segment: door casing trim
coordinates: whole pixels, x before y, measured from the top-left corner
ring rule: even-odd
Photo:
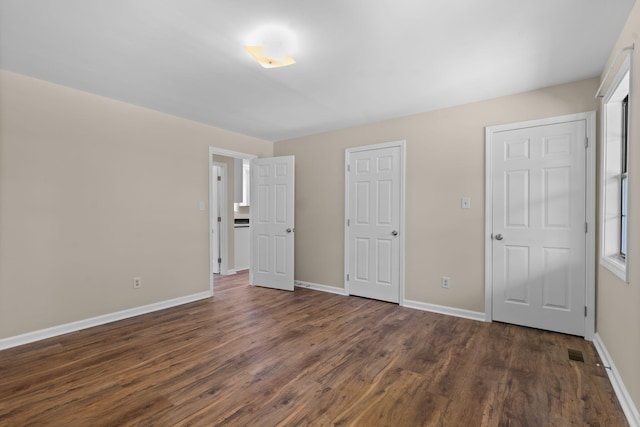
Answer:
[[[210,182],[209,213],[209,217],[210,229],[213,230],[216,220],[214,210],[216,207],[213,202],[214,181],[213,166],[219,167],[221,177],[220,186],[217,192],[217,199],[221,214],[221,220],[218,227],[219,249],[218,256],[223,260],[220,264],[220,269],[219,274],[224,275],[230,274],[228,266],[228,219],[226,214],[227,208],[227,164],[219,162],[212,162],[210,170],[211,177]],[[215,270],[215,264],[213,254],[216,241],[213,236],[213,232],[210,232],[210,248],[211,270]]]
[[[585,257],[586,279],[586,288],[585,301],[587,309],[585,320],[585,339],[592,341],[595,336],[596,321],[595,267],[596,258],[595,247],[595,237],[598,226],[596,219],[596,111],[579,113],[521,122],[485,127],[485,134],[485,321],[492,322],[492,280],[493,274],[492,233],[493,219],[492,143],[493,135],[497,132],[577,121],[585,121],[585,127],[588,143],[586,150],[586,173],[585,180],[586,202],[585,211],[588,227],[586,235]]]
[[[399,266],[399,305],[404,307],[405,285],[405,209],[406,199],[405,194],[406,172],[406,140],[399,140],[397,141],[354,147],[345,149],[345,162],[344,166],[345,176],[345,204],[344,227],[344,290],[346,295],[350,295],[349,290],[349,282],[346,277],[349,272],[349,229],[347,225],[347,219],[349,219],[349,172],[346,167],[349,163],[349,157],[351,153],[387,148],[400,147],[400,190],[399,239],[399,255],[400,259]]]

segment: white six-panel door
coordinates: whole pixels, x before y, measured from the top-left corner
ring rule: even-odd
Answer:
[[[494,320],[577,335],[585,335],[586,264],[585,197],[586,193],[585,154],[586,124],[584,120],[502,131],[493,134],[492,147],[493,216],[492,245],[493,298],[492,305]]]
[[[401,189],[401,149],[399,145],[386,148],[370,149],[346,152],[348,165],[347,178],[347,255],[348,290],[349,294],[398,303],[400,294],[400,239]]]
[[[292,291],[294,287],[294,156],[284,156],[272,158],[254,159],[251,163],[251,199],[251,257],[250,284]]]

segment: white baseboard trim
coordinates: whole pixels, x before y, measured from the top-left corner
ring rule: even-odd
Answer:
[[[593,342],[598,353],[605,367],[610,367],[610,369],[605,368],[607,374],[628,421],[631,427],[640,427],[640,414],[629,394],[617,369],[600,336],[596,332]]]
[[[11,337],[0,339],[0,350],[6,349],[53,337],[100,325],[156,311],[180,305],[207,298],[212,296],[210,291],[199,293],[164,301],[124,310],[69,323],[35,331]]]
[[[485,321],[485,313],[472,311],[450,307],[426,303],[418,301],[409,300],[405,299],[402,305],[405,307],[415,309],[463,318],[480,321]]]
[[[346,296],[347,295],[346,291],[342,288],[338,288],[336,287],[318,284],[307,282],[296,280],[294,281],[296,287],[304,288],[331,293],[339,295]]]

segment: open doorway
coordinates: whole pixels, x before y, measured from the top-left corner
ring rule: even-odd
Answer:
[[[227,276],[249,268],[248,256],[250,247],[250,225],[249,221],[250,211],[249,192],[250,160],[258,156],[234,151],[209,147],[209,214],[210,236],[210,291],[214,293],[214,276]]]

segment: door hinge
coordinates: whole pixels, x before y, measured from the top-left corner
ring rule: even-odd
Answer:
[[[588,148],[589,144],[589,140],[588,137],[585,137],[585,148]]]
[[[347,219],[347,226],[350,226],[350,219]]]
[[[349,277],[350,277],[348,273],[346,276],[347,283],[349,281]]]
[[[221,258],[218,258],[218,264],[221,264],[222,260]]]
[[[217,176],[217,181],[221,181],[221,176]]]
[[[347,164],[347,172],[350,172],[350,164]]]
[[[588,224],[589,223],[585,222],[584,231],[585,229],[585,234],[588,233]]]
[[[221,217],[217,217],[217,221],[220,222],[221,222]]]
[[[586,305],[584,308],[584,316],[587,317],[587,310],[588,310]]]

